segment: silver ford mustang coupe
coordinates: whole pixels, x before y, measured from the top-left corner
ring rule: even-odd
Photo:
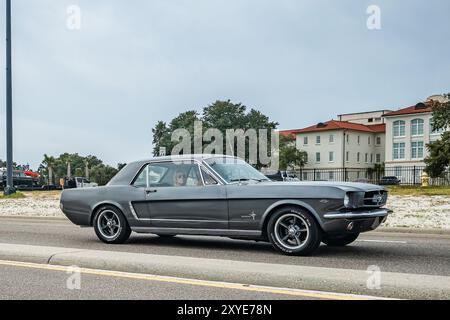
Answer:
[[[374,230],[386,220],[391,211],[384,207],[388,197],[386,189],[376,185],[356,183],[302,182],[273,182],[244,161],[235,157],[211,155],[187,155],[163,157],[128,164],[104,187],[67,190],[63,191],[60,204],[62,211],[75,225],[93,227],[99,239],[105,243],[114,244],[125,243],[132,232],[157,234],[161,237],[172,237],[178,235],[194,235],[219,236],[245,240],[270,241],[276,250],[289,255],[307,255],[313,253],[322,242],[330,246],[344,246],[356,240],[361,232]]]

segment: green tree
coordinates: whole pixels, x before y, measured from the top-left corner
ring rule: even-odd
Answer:
[[[303,168],[307,164],[308,160],[308,156],[307,152],[299,150],[295,145],[296,139],[292,136],[288,136],[280,135],[280,170],[286,170],[298,168]]]
[[[450,132],[444,132],[439,140],[430,143],[426,146],[429,152],[429,156],[425,159],[426,167],[425,171],[433,178],[439,177],[450,165]],[[433,113],[433,130],[447,130],[450,126],[450,94],[445,94],[444,96],[447,100],[447,102],[432,101]]]
[[[44,159],[42,163],[46,171],[43,172],[48,178],[46,182],[48,185],[52,185],[53,183],[53,173],[54,167],[56,163],[56,159],[53,157],[45,154],[44,157]]]
[[[81,156],[77,153],[74,154],[64,153],[57,157],[45,155],[41,165],[39,167],[39,171],[42,176],[46,176],[48,177],[47,181],[43,181],[41,182],[52,184],[56,181],[56,182],[61,178],[67,177],[68,165],[70,162],[71,172],[71,176],[78,176],[82,177],[85,176],[94,182],[98,183],[100,186],[105,184],[119,171],[117,169],[103,164],[103,161],[92,155],[85,156]],[[88,173],[89,177],[85,175]]]
[[[152,130],[154,136],[153,141],[154,148],[153,152],[155,156],[159,154],[160,147],[166,147],[167,154],[170,155],[173,148],[178,142],[171,141],[172,133],[178,129],[185,129],[192,135],[191,148],[194,152],[194,121],[203,121],[203,128],[204,132],[210,128],[218,129],[222,134],[224,139],[223,150],[225,154],[228,147],[225,140],[227,130],[231,129],[235,130],[240,129],[246,130],[255,129],[259,138],[259,129],[268,129],[268,135],[267,139],[270,143],[269,135],[271,130],[276,130],[278,123],[270,121],[269,117],[254,108],[247,112],[247,107],[240,103],[236,104],[229,101],[217,101],[204,108],[201,117],[197,112],[192,110],[181,114],[173,120],[168,125],[160,120]],[[249,145],[250,141],[247,137],[246,144],[246,158],[248,158]],[[238,146],[235,142],[235,155]],[[203,141],[205,147],[209,142]],[[268,146],[268,152],[270,152],[270,146]],[[258,163],[257,167],[261,167]]]
[[[90,172],[91,178],[90,176],[91,181],[93,181],[97,183],[101,186],[105,185],[117,174],[119,170],[110,166],[102,164],[100,164],[91,168]]]

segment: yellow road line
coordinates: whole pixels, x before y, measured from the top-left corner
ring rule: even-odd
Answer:
[[[79,268],[78,270],[83,274],[96,275],[100,276],[139,280],[162,282],[198,286],[237,290],[293,296],[298,296],[318,299],[339,300],[363,300],[378,299],[380,298],[374,297],[326,292],[315,291],[295,289],[279,288],[247,285],[241,284],[201,280],[144,274],[102,270],[97,269]],[[26,268],[44,270],[64,272],[73,271],[73,267],[20,262],[8,261],[4,261],[0,260],[0,266],[6,266]]]

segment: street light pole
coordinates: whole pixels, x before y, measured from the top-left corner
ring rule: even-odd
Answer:
[[[6,0],[6,120],[7,156],[7,185],[4,192],[7,196],[16,192],[13,185],[13,159],[12,118],[12,77],[11,40],[11,0]]]

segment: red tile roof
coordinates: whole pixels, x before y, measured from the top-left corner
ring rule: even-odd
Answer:
[[[420,104],[413,106],[412,106],[395,111],[388,113],[384,115],[385,117],[394,116],[405,115],[412,114],[425,113],[432,112],[432,106],[429,102],[425,104]]]
[[[349,122],[345,121],[340,121],[332,120],[321,124],[320,124],[297,130],[293,130],[281,131],[280,134],[293,134],[315,132],[319,132],[335,130],[351,130],[364,132],[377,133],[383,133],[387,130],[385,124],[370,125],[366,125]]]

